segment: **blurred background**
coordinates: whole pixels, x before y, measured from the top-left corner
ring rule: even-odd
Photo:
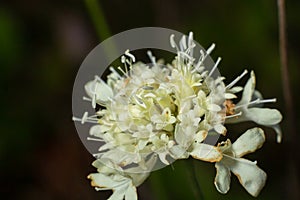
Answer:
[[[63,0],[54,2],[49,0],[33,0],[21,1],[13,0],[0,2],[0,86],[1,90],[0,107],[0,190],[2,199],[21,199],[25,200],[46,199],[105,199],[112,193],[108,192],[97,192],[90,186],[86,176],[95,170],[91,165],[93,158],[81,143],[72,121],[71,99],[73,83],[78,69],[86,55],[99,43],[110,36],[129,29],[147,26],[157,26],[173,29],[183,33],[194,32],[194,38],[206,49],[213,41],[217,46],[212,56],[215,60],[219,55],[223,58],[219,70],[229,81],[241,73],[244,68],[255,70],[257,78],[257,87],[266,98],[278,98],[277,103],[268,105],[280,110],[284,117],[282,124],[284,138],[281,144],[276,144],[275,133],[266,127],[267,140],[263,148],[247,157],[253,160],[258,160],[258,164],[268,175],[268,180],[258,199],[297,199],[299,195],[299,154],[297,148],[297,138],[300,132],[293,135],[287,126],[286,111],[281,79],[278,35],[277,0],[254,1],[178,0],[125,1]],[[195,199],[190,181],[189,173],[184,161],[177,161],[171,166],[155,172],[151,176],[138,190],[140,199],[146,200],[155,199],[161,200],[174,199]],[[299,102],[300,28],[300,1],[288,0],[286,5],[290,78],[293,94],[296,121],[299,125]],[[215,169],[213,164],[194,160],[197,170],[196,177],[200,183],[205,199],[253,199],[240,185],[236,177],[232,178],[231,189],[227,195],[218,194],[214,186]],[[229,126],[230,137],[234,139],[253,124],[244,123],[238,126]],[[241,83],[246,83],[246,77]]]

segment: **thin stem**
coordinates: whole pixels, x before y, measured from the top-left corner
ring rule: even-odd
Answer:
[[[297,149],[297,135],[296,131],[297,129],[296,125],[296,121],[294,109],[294,104],[291,89],[289,77],[288,62],[287,47],[286,24],[285,0],[278,0],[278,11],[279,33],[279,47],[281,64],[281,68],[283,91],[286,109],[287,123],[289,134],[286,134],[287,138],[288,146],[288,161],[287,165],[288,169],[287,180],[290,184],[287,189],[288,199],[299,199],[300,195],[298,191],[299,186],[299,182],[297,178],[297,165],[295,161],[299,155]]]
[[[294,109],[293,111],[294,105],[291,89],[289,77],[288,63],[287,48],[286,24],[285,4],[285,0],[278,0],[278,7],[279,35],[279,49],[280,53],[281,69],[282,79],[283,91],[285,103],[287,114],[287,119],[288,126],[290,133],[290,138],[289,138],[292,142],[294,137],[296,137],[295,118]]]
[[[189,159],[188,161],[187,159],[186,165],[188,169],[189,177],[191,182],[192,188],[195,198],[195,199],[200,200],[204,200],[204,196],[202,191],[201,188],[200,184],[197,178],[196,170],[194,160]]]
[[[111,34],[109,30],[108,25],[106,22],[103,11],[101,7],[101,3],[100,5],[97,0],[85,0],[85,3],[88,11],[93,22],[95,29],[96,27],[97,34],[100,40],[102,41],[110,36],[111,36]]]
[[[101,42],[111,36],[111,33],[108,25],[105,19],[105,16],[100,3],[96,0],[85,0],[85,4],[90,16],[92,20],[98,36]],[[109,39],[111,40],[106,40],[106,43],[102,43],[101,47],[103,49],[107,59],[110,60],[114,60],[120,55],[117,50],[117,46],[113,39]]]

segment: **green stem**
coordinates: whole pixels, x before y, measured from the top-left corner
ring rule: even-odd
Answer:
[[[100,3],[96,0],[85,0],[86,7],[92,20],[96,30],[98,36],[100,41],[103,41],[111,36],[111,32],[110,32],[108,24],[106,22],[104,14]],[[119,54],[117,50],[117,46],[113,39],[109,39],[111,40],[106,40],[106,42],[101,45],[102,48],[105,54],[107,59],[111,61],[115,60],[119,55]]]
[[[158,171],[156,172],[152,172],[151,175],[150,180],[149,178],[150,185],[156,196],[157,197],[161,200],[169,200],[166,188],[163,182],[163,177],[162,179],[163,173]]]
[[[192,188],[195,198],[196,199],[200,200],[204,200],[204,196],[202,191],[201,188],[200,184],[197,178],[196,169],[195,165],[194,160],[189,159],[186,163],[187,169],[192,187]]]
[[[90,16],[96,29],[97,34],[100,40],[102,41],[110,36],[111,36],[111,34],[107,24],[105,18],[101,5],[97,0],[85,0],[85,3]]]

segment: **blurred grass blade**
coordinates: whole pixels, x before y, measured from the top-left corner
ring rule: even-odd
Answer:
[[[111,36],[110,29],[109,31],[108,25],[105,19],[103,11],[100,3],[96,0],[85,0],[85,2],[87,9],[95,27],[98,36],[101,41],[102,41]]]

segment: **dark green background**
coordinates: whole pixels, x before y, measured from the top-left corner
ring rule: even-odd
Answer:
[[[263,148],[247,158],[258,161],[259,166],[268,173],[268,181],[258,199],[290,199],[299,193],[299,155],[292,151],[297,151],[297,146],[290,148],[294,144],[288,140],[290,134],[286,125],[285,104],[281,81],[279,52],[278,47],[278,35],[277,4],[276,0],[232,1],[203,0],[201,1],[183,0],[122,1],[124,0],[100,1],[100,5],[103,11],[101,19],[107,24],[110,32],[98,26],[100,37],[86,7],[84,1],[74,0],[50,1],[51,0],[28,0],[0,2],[0,85],[1,91],[0,106],[0,178],[0,196],[4,199],[22,199],[26,200],[45,199],[105,199],[110,193],[95,192],[85,177],[95,169],[90,166],[93,159],[82,144],[78,136],[72,121],[71,100],[73,82],[80,65],[87,54],[100,42],[109,36],[133,28],[151,26],[165,27],[185,33],[193,30],[195,39],[204,47],[208,47],[213,41],[217,46],[212,56],[215,60],[219,55],[223,58],[219,70],[229,81],[241,73],[244,68],[256,70],[257,86],[266,98],[277,97],[278,102],[269,106],[277,108],[281,111],[284,117],[282,124],[284,135],[282,144],[275,143],[275,135],[271,129],[266,129],[267,140]],[[187,168],[184,161],[178,161],[171,167],[152,173],[151,178],[138,189],[140,199],[194,199]],[[288,0],[287,5],[288,44],[290,75],[295,104],[294,109],[299,124],[299,89],[300,19],[299,15],[300,1]],[[227,195],[220,195],[213,186],[215,171],[213,164],[196,161],[197,176],[206,199],[252,199],[237,181],[236,177],[232,178],[231,189]],[[252,124],[245,123],[239,126],[229,126],[230,138],[235,138]],[[246,78],[240,83],[245,83]]]

